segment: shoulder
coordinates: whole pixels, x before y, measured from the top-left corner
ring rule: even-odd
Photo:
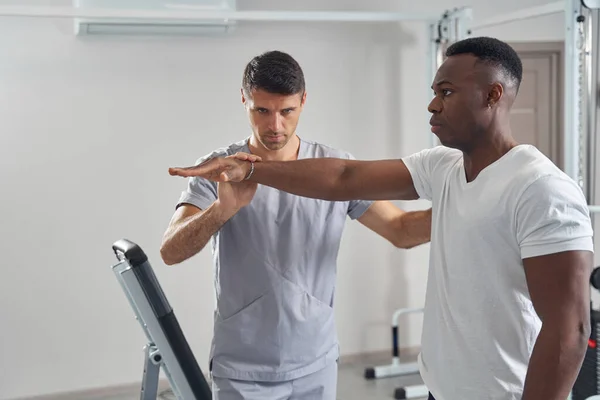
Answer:
[[[548,158],[533,146],[525,146],[514,155],[514,174],[512,180],[520,189],[520,193],[517,197],[519,207],[562,207],[566,210],[571,210],[588,214],[587,201],[582,189],[574,180],[561,170]]]
[[[512,180],[516,184],[521,187],[523,193],[527,193],[539,195],[560,195],[559,191],[565,190],[569,193],[579,196],[584,196],[582,191],[575,181],[554,164],[551,160],[535,147],[528,145],[521,145],[509,160],[512,165],[510,169],[513,176]]]
[[[196,164],[199,164],[210,159],[220,157],[224,157],[235,154],[234,153],[247,151],[247,144],[248,138],[243,140],[239,141],[220,148],[215,149],[208,153],[203,155],[196,160]]]
[[[408,166],[412,166],[413,168],[417,165],[420,165],[428,171],[433,171],[439,168],[447,169],[454,165],[459,165],[459,163],[463,157],[463,153],[459,150],[441,145],[430,148],[427,148],[402,158],[403,162]]]
[[[421,153],[435,163],[455,163],[463,158],[463,154],[460,150],[441,145],[430,148],[422,150]]]
[[[310,157],[321,158],[342,158],[346,159],[350,158],[354,158],[352,154],[344,149],[336,148],[330,145],[318,142],[311,140],[304,139],[300,139],[303,143],[306,149],[307,153]]]

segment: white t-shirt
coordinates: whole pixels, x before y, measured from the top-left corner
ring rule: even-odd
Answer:
[[[419,364],[423,380],[436,400],[520,399],[532,350],[542,324],[533,307],[521,259],[569,250],[593,250],[591,221],[585,197],[577,184],[532,145],[519,145],[482,171],[472,183],[466,181],[462,152],[442,146],[424,150],[403,159],[410,172],[419,197],[432,201],[433,214],[430,261]]]

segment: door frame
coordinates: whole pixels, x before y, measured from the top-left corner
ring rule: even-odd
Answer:
[[[550,59],[552,66],[552,76],[553,88],[551,88],[551,110],[554,110],[551,127],[550,139],[551,143],[550,150],[550,157],[556,164],[560,168],[564,170],[563,149],[564,127],[564,49],[564,41],[552,41],[550,42],[516,42],[510,44],[521,57]]]

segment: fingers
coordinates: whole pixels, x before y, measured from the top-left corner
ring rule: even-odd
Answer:
[[[262,161],[262,158],[256,155],[242,152],[238,152],[238,153],[225,157],[228,158],[235,158],[239,160],[249,161],[254,162],[258,162]]]
[[[207,178],[216,171],[223,168],[218,161],[216,162],[204,163],[197,165],[186,167],[172,167],[168,169],[170,176],[191,177],[198,176]]]
[[[169,173],[171,176],[176,176],[187,177],[191,176],[191,172],[186,168],[177,167],[173,167],[168,169]]]
[[[242,165],[246,164],[237,157],[232,157],[230,156],[225,158],[217,158],[213,159],[209,162],[187,167],[172,167],[168,169],[170,176],[191,177],[199,177],[218,182],[238,182],[244,179],[245,174],[245,170]],[[255,160],[254,156],[249,159]]]

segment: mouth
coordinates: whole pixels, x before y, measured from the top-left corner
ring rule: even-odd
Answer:
[[[439,132],[442,126],[440,123],[434,120],[430,120],[431,130],[434,134],[435,133]]]
[[[265,136],[265,139],[270,142],[279,142],[283,140],[284,139],[284,135],[267,135],[269,136]]]

